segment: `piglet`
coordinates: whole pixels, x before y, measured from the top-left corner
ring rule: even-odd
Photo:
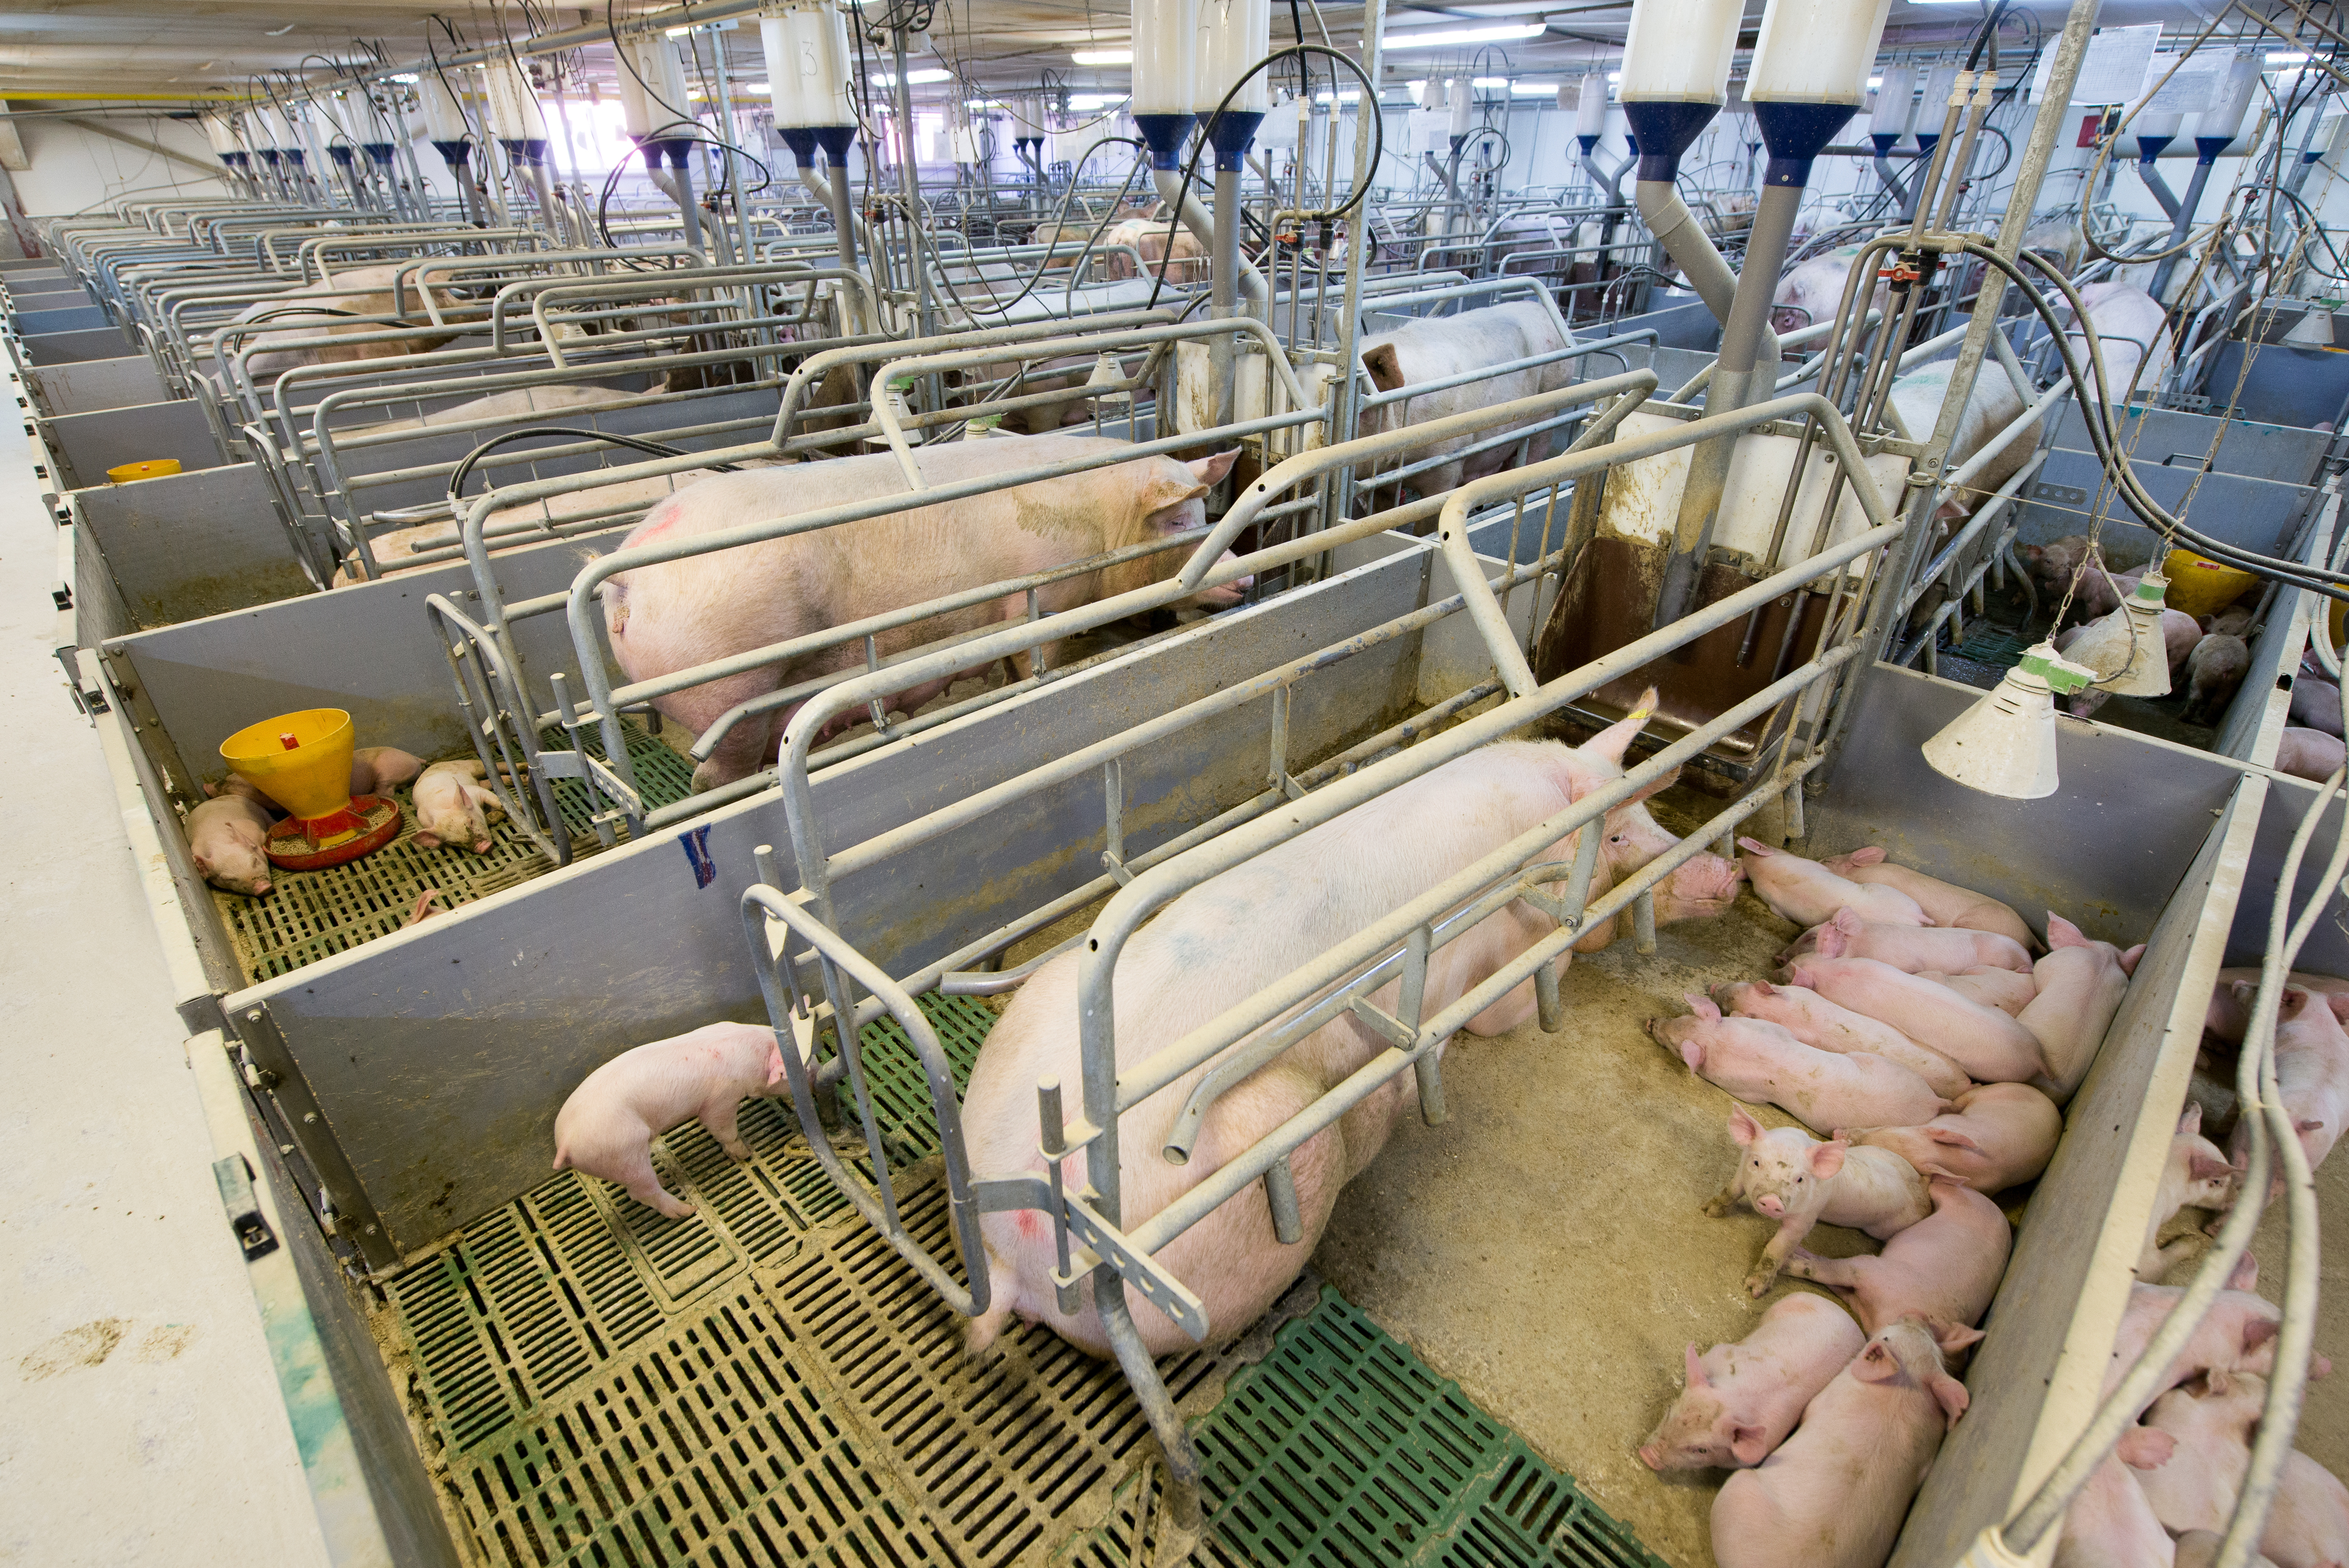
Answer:
[[[2292,686],[2289,707],[2288,724],[2319,731],[2337,740],[2344,735],[2339,685],[2303,667]]]
[[[1760,981],[1719,985],[1712,992],[1716,1003],[1731,1013],[1782,1025],[1805,1044],[1834,1053],[1869,1052],[1908,1068],[1943,1098],[1953,1099],[1973,1086],[1971,1079],[1947,1057],[1911,1040],[1889,1026],[1844,1008],[1808,990]]]
[[[2176,1538],[2174,1558],[2169,1560],[2173,1568],[2215,1568],[2224,1538],[2220,1532],[2206,1531],[2189,1531]],[[2243,1563],[2243,1568],[2280,1568],[2264,1552],[2256,1552]]]
[[[379,794],[418,778],[426,768],[423,760],[400,749],[388,747],[362,748],[354,750],[350,785],[353,795]]]
[[[2174,1439],[2158,1429],[2136,1426],[2123,1434],[2113,1454],[2098,1466],[2067,1508],[2053,1568],[2155,1568],[2171,1563],[2172,1542],[2130,1470],[2166,1463],[2174,1451]]]
[[[2306,1454],[2295,1450],[2288,1458],[2260,1541],[2260,1551],[2279,1568],[2315,1568],[2349,1563],[2349,1487]]]
[[[1928,969],[1916,970],[1917,976],[1954,991],[1981,1005],[2017,1016],[2037,995],[2032,975],[2001,967],[1984,966],[1954,973]]]
[[[2243,680],[2250,665],[2248,645],[2239,636],[2213,635],[2204,637],[2195,647],[2188,662],[2189,700],[2182,717],[2189,724],[2214,725]]]
[[[2134,1272],[2139,1280],[2157,1284],[2169,1267],[2196,1250],[2192,1243],[2182,1239],[2165,1247],[2158,1243],[2160,1231],[2181,1209],[2189,1206],[2220,1212],[2231,1204],[2237,1171],[2217,1146],[2200,1136],[2201,1108],[2190,1104],[2179,1119],[2163,1171],[2141,1255]]]
[[[2251,635],[2255,612],[2251,606],[2240,603],[2229,606],[2201,618],[2199,626],[2204,634],[2231,635],[2247,640]]]
[[[1830,871],[1817,861],[1769,847],[1751,838],[1740,838],[1741,863],[1757,895],[1781,916],[1806,928],[1831,919],[1839,909],[1850,907],[1868,919],[1885,923],[1930,924],[1918,902],[1896,889],[1858,883]]]
[[[2223,969],[2219,973],[2204,1023],[2205,1032],[2239,1046],[2248,1028],[2251,1003],[2262,970],[2255,965]],[[2287,984],[2316,994],[2349,994],[2349,981],[2314,972],[2287,971]]]
[[[1853,1149],[1845,1139],[1819,1142],[1795,1128],[1764,1129],[1741,1107],[1732,1111],[1727,1129],[1742,1151],[1727,1184],[1703,1209],[1713,1217],[1725,1217],[1739,1201],[1780,1224],[1744,1284],[1750,1295],[1759,1299],[1775,1284],[1786,1254],[1820,1222],[1859,1229],[1880,1242],[1923,1219],[1932,1211],[1924,1179],[1901,1156],[1877,1149]]]
[[[1785,983],[1812,989],[1840,1006],[1888,1024],[1917,1042],[1947,1057],[1977,1081],[2029,1081],[2044,1071],[2043,1051],[2037,1037],[2016,1018],[1945,987],[1873,959],[1805,957],[1787,968],[1782,977]],[[1841,1125],[1909,1125],[1926,1118],[1847,1122]]]
[[[2091,940],[2075,925],[2051,912],[2048,917],[2049,954],[2033,967],[2037,996],[2016,1018],[2040,1042],[2046,1066],[2044,1074],[2034,1080],[2060,1104],[2068,1099],[2088,1070],[2144,951],[2142,944],[2125,952],[2113,944]]]
[[[2291,1117],[2312,1172],[2321,1166],[2349,1119],[2349,1034],[2344,1033],[2343,1021],[2349,1018],[2349,995],[2289,985],[2279,1006],[2274,1040],[2274,1061],[2280,1099]],[[2251,1136],[2249,1124],[2240,1119],[2230,1141],[2230,1154],[2247,1165]],[[2233,987],[2238,1005],[2248,1010],[2256,986],[2238,981]],[[2282,1188],[2280,1168],[2271,1179],[2269,1201]]]
[[[1797,1248],[1787,1256],[1786,1272],[1833,1288],[1854,1310],[1864,1326],[1875,1332],[1909,1312],[1920,1313],[1938,1321],[1972,1326],[1995,1296],[2012,1243],[2011,1228],[2002,1212],[1989,1198],[1949,1178],[1934,1177],[1929,1183],[1934,1213],[1892,1237],[1878,1254],[1829,1260]]]
[[[2007,935],[2028,949],[2035,948],[2037,938],[2013,908],[1987,895],[1888,861],[1885,850],[1878,846],[1864,846],[1844,855],[1830,857],[1820,863],[1839,875],[1870,886],[1888,886],[1905,894],[1920,905],[1931,925],[1961,927]]]
[[[487,772],[479,759],[440,761],[427,767],[417,779],[412,797],[419,827],[413,841],[421,848],[438,848],[444,844],[470,847],[474,852],[486,854],[493,848],[488,820],[502,811],[495,793],[481,782]]]
[[[1956,1097],[1953,1109],[1920,1126],[1863,1129],[1849,1132],[1853,1143],[1898,1152],[1925,1177],[1947,1177],[1989,1195],[2037,1177],[2047,1165],[2064,1129],[2062,1114],[2044,1094],[2026,1084],[1980,1085]]]
[[[196,806],[186,818],[186,830],[195,868],[206,882],[227,891],[255,897],[271,892],[271,865],[263,851],[273,819],[265,810],[240,793],[226,793]]]
[[[2272,1370],[2281,1310],[2253,1293],[2258,1274],[2256,1260],[2247,1254],[2240,1260],[2229,1284],[2191,1334],[2147,1399],[2211,1370],[2266,1374]],[[2107,1398],[2141,1357],[2147,1346],[2184,1295],[2184,1288],[2133,1284],[2099,1397]],[[2322,1377],[2330,1374],[2330,1361],[2320,1355],[2312,1357],[2310,1377]]]
[[[1710,1525],[1713,1552],[1719,1568],[1880,1568],[1892,1548],[1910,1503],[1949,1429],[1969,1407],[1967,1390],[1947,1369],[1941,1356],[1981,1337],[1971,1329],[1951,1329],[1910,1315],[1878,1329],[1853,1359],[1813,1400],[1795,1433],[1757,1468],[1733,1472],[1714,1501]]]
[[[1777,958],[1781,965],[1810,952],[1823,957],[1853,956],[1874,958],[1912,974],[1926,970],[1957,973],[1979,967],[2001,967],[2029,975],[2033,964],[2024,945],[2003,934],[1964,928],[1883,923],[1866,920],[1849,906],[1837,912],[1830,920],[1808,931]]]
[[[2211,1370],[2199,1380],[2171,1390],[2157,1398],[2146,1415],[2146,1425],[2172,1436],[2175,1449],[2168,1462],[2142,1470],[2139,1480],[2157,1518],[2169,1531],[2226,1531],[2249,1464],[2249,1443],[2260,1418],[2266,1394],[2266,1378],[2256,1375]]]
[[[1689,994],[1692,1016],[1651,1019],[1650,1033],[1701,1076],[1744,1101],[1775,1103],[1815,1130],[1828,1130],[1842,1125],[1871,1125],[1927,1119],[1948,1104],[1910,1070],[1869,1053],[1835,1054],[1805,1046],[1782,1026],[1748,1018],[1725,1018],[1709,998]]]
[[[2344,769],[2344,744],[2342,738],[2311,727],[2289,727],[2282,731],[2274,766],[2278,771],[2321,783]]]
[[[568,1098],[556,1117],[554,1170],[573,1169],[620,1184],[634,1199],[672,1219],[689,1217],[695,1210],[663,1189],[650,1160],[650,1140],[689,1119],[698,1119],[727,1152],[739,1161],[752,1157],[737,1132],[737,1109],[743,1098],[766,1094],[783,1079],[784,1067],[773,1030],[758,1026],[721,1023],[627,1050],[594,1070]]]
[[[202,787],[207,799],[233,797],[247,800],[258,807],[274,820],[285,814],[281,808],[255,785],[238,775],[233,773],[216,783],[209,782]]]
[[[2204,635],[2195,618],[2177,610],[2164,610],[2161,618],[2168,671],[2173,691],[2180,687],[2193,651]],[[2093,686],[2066,698],[2066,710],[2075,717],[2090,717],[2113,694],[2100,687]],[[2086,628],[2081,627],[2058,636],[2056,643],[2059,652],[2064,651],[2069,642]],[[2119,674],[2118,669],[2106,673],[2107,676]],[[2125,614],[2116,607],[2112,614]]]
[[[1743,1469],[1760,1464],[1793,1430],[1812,1400],[1857,1354],[1867,1338],[1847,1313],[1819,1295],[1798,1292],[1773,1304],[1753,1333],[1741,1342],[1717,1345],[1701,1356],[1693,1341],[1685,1346],[1684,1388],[1637,1453],[1648,1467],[1659,1472],[1709,1468]]]

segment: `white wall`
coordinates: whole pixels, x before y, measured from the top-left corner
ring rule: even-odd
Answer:
[[[129,194],[216,196],[227,193],[225,183],[160,154],[125,145],[56,118],[24,118],[14,120],[29,167],[12,177],[27,214],[38,217],[66,215],[98,208],[118,197]],[[217,167],[202,132],[191,122],[175,121],[163,115],[136,115],[109,114],[104,123],[124,134],[157,143],[207,167]],[[17,108],[39,108],[29,100],[16,100]]]

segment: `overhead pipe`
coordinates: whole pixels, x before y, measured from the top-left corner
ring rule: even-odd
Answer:
[[[1770,0],[1761,23],[1746,88],[1770,158],[1705,405],[1707,415],[1732,412],[1774,387],[1777,366],[1757,377],[1768,312],[1814,160],[1854,114],[1866,95],[1868,75],[1888,16],[1891,0]],[[1638,0],[1627,41],[1623,82],[1647,102],[1656,135],[1679,139],[1668,157],[1677,160],[1722,103],[1742,7],[1737,0]],[[1651,624],[1660,628],[1693,608],[1736,441],[1733,435],[1709,439],[1694,449]]]

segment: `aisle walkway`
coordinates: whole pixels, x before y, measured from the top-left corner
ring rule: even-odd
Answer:
[[[227,1228],[210,1168],[213,1156],[182,1047],[183,1037],[96,734],[74,708],[53,655],[57,533],[39,496],[25,439],[13,421],[0,438],[0,701],[10,717],[8,766],[0,774],[0,974],[10,1026],[0,1039],[0,1145],[10,1156],[0,1200],[0,1563],[50,1567],[230,1564],[305,1568],[328,1561],[240,1253]]]

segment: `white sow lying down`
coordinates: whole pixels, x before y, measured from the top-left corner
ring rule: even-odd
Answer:
[[[1130,1068],[1622,773],[1619,759],[1647,713],[1645,707],[1577,750],[1557,744],[1498,743],[1468,754],[1209,881],[1176,901],[1125,945],[1116,973],[1116,1036],[1120,1068]],[[1203,1299],[1215,1335],[1226,1337],[1251,1325],[1294,1280],[1329,1220],[1340,1189],[1372,1159],[1415,1099],[1413,1076],[1404,1072],[1290,1156],[1305,1233],[1300,1245],[1276,1240],[1261,1183],[1255,1183],[1156,1254]],[[1384,1039],[1342,1015],[1216,1102],[1186,1165],[1171,1164],[1161,1152],[1173,1119],[1206,1068],[1195,1070],[1121,1117],[1122,1218],[1128,1228],[1155,1213],[1389,1047]],[[979,1173],[1041,1171],[1036,1085],[1048,1075],[1071,1087],[1081,1081],[1076,1006],[1081,954],[1070,954],[1044,967],[1022,987],[983,1046],[964,1100],[971,1168]],[[1060,1313],[1052,1285],[1053,1230],[1044,1214],[1023,1211],[981,1216],[986,1255],[965,1263],[991,1279],[992,1307],[971,1325],[970,1347],[984,1351],[1014,1317],[1040,1322],[1092,1354],[1107,1354],[1107,1338],[1091,1301],[1073,1317]],[[1430,967],[1423,1016],[1433,1016],[1556,927],[1544,914],[1517,903],[1438,951]],[[1735,868],[1710,855],[1691,861],[1657,899],[1659,918],[1723,912],[1735,894]],[[1637,803],[1609,812],[1603,869],[1618,876],[1652,859],[1674,842]],[[1497,1034],[1520,1023],[1535,1007],[1530,980],[1469,1023],[1477,1035]],[[1154,1307],[1136,1303],[1136,1326],[1154,1355],[1189,1347],[1188,1337]],[[1062,1167],[1070,1181],[1085,1181],[1081,1155]],[[1389,1010],[1397,1006],[1392,984],[1372,999]],[[1571,837],[1545,858],[1570,858]]]

